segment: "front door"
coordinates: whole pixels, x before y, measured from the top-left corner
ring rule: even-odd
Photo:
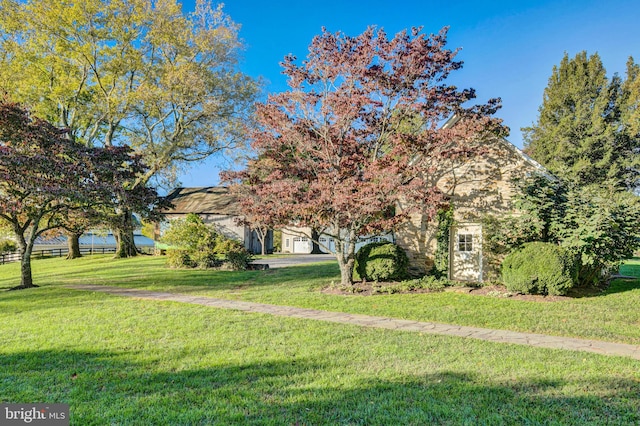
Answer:
[[[452,228],[451,234],[450,269],[450,279],[460,281],[482,282],[482,226],[479,224],[460,224]]]

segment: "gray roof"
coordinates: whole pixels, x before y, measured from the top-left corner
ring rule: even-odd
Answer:
[[[177,188],[170,193],[167,198],[174,206],[163,213],[168,214],[186,214],[190,213],[201,214],[219,214],[235,216],[240,215],[240,211],[237,198],[229,192],[228,187],[197,187],[193,188]]]

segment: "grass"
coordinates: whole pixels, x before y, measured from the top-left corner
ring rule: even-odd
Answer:
[[[196,305],[138,300],[67,289],[61,285],[79,283],[107,284],[339,310],[405,317],[434,317],[439,309],[450,312],[439,317],[458,319],[450,313],[484,309],[486,301],[503,303],[499,316],[515,313],[513,322],[526,329],[530,321],[521,319],[557,305],[576,323],[578,317],[613,308],[627,297],[637,311],[640,283],[617,281],[604,296],[557,303],[532,303],[445,293],[364,297],[324,295],[317,289],[338,276],[334,264],[311,265],[266,271],[238,272],[177,271],[164,269],[160,260],[149,257],[116,261],[101,256],[69,261],[58,259],[34,262],[35,280],[42,288],[0,293],[0,402],[59,402],[71,404],[72,425],[222,424],[384,424],[640,424],[640,362],[618,357],[492,343],[451,337],[374,329],[214,309]],[[611,336],[625,335],[633,314],[610,312]],[[15,285],[17,268],[7,264],[0,268],[0,289]],[[603,322],[599,317],[583,318],[583,322]],[[638,337],[629,336],[612,340],[627,341]],[[473,322],[470,315],[461,315],[464,321]],[[636,261],[629,268],[639,268]]]
[[[333,262],[262,271],[232,272],[228,271],[172,270],[164,267],[164,259],[160,257],[144,257],[125,260],[114,260],[107,257],[97,256],[65,262],[57,259],[37,261],[34,265],[36,283],[55,286],[78,283],[91,283],[184,293],[222,298],[336,311],[473,326],[629,343],[640,345],[640,280],[615,280],[606,292],[597,296],[547,303],[513,300],[497,297],[482,297],[456,293],[406,294],[380,295],[364,297],[321,294],[320,289],[333,281],[339,283],[339,270]],[[18,265],[6,265],[0,269],[0,290],[17,284]],[[640,259],[633,259],[623,266],[622,273],[640,275]]]

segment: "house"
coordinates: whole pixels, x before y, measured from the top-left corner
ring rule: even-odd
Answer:
[[[253,253],[261,253],[261,243],[257,232],[246,225],[237,223],[242,217],[237,198],[229,192],[228,187],[200,187],[198,188],[178,188],[172,191],[167,197],[173,207],[164,211],[165,217],[169,220],[184,218],[190,213],[198,214],[206,224],[212,224],[217,232],[231,239],[243,242],[246,249]],[[273,233],[270,229],[265,236],[265,249],[268,254],[273,251]]]
[[[480,154],[461,160],[440,161],[437,172],[430,178],[432,183],[449,196],[453,209],[453,224],[449,230],[449,278],[458,281],[481,282],[495,275],[497,271],[487,255],[483,254],[483,230],[482,219],[487,215],[498,217],[514,212],[512,180],[536,173],[540,173],[550,176],[544,168],[504,138],[495,137],[482,142]],[[437,244],[437,225],[421,214],[413,214],[411,219],[396,231],[396,243],[404,249],[409,257],[411,268],[416,272],[425,273],[433,267]],[[460,118],[454,117],[447,122],[444,127],[455,125]]]
[[[477,154],[467,158],[451,160],[438,159],[435,171],[428,177],[429,185],[435,185],[449,197],[453,210],[452,224],[448,233],[448,263],[449,278],[458,281],[481,282],[496,276],[496,265],[488,254],[483,252],[484,231],[482,221],[488,215],[500,217],[514,212],[512,180],[536,173],[541,173],[552,178],[544,168],[504,138],[496,137],[481,141]],[[413,214],[408,222],[389,234],[361,238],[356,245],[356,249],[369,242],[387,240],[394,242],[404,249],[409,258],[411,273],[423,274],[431,270],[434,264],[438,243],[437,238],[438,224],[421,214]],[[282,231],[282,251],[292,253],[311,253],[312,248],[309,228],[295,228]],[[336,246],[328,235],[319,235],[320,251],[333,252]],[[442,128],[454,126],[460,119],[454,116]],[[396,208],[402,210],[402,204]]]

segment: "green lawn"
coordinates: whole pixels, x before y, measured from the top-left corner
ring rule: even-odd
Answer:
[[[0,293],[0,400],[4,402],[62,402],[71,404],[72,424],[83,425],[314,424],[640,424],[640,362],[625,358],[484,342],[468,339],[374,329],[221,310],[196,305],[138,300],[62,288],[63,284],[86,283],[127,286],[344,311],[590,337],[633,343],[640,342],[638,313],[640,282],[615,282],[606,295],[558,303],[536,303],[445,293],[420,295],[336,296],[320,294],[318,289],[338,276],[337,266],[330,264],[251,272],[174,271],[163,268],[162,259],[149,257],[116,261],[104,256],[68,261],[57,259],[37,261],[33,263],[37,289]],[[17,265],[0,266],[0,290],[17,284]],[[640,262],[635,262],[623,272],[640,275]]]
[[[41,285],[60,285],[78,283],[89,283],[159,290],[318,309],[493,328],[640,344],[640,281],[615,280],[608,291],[602,295],[559,302],[537,302],[512,300],[498,297],[481,297],[458,293],[402,294],[367,296],[344,296],[323,294],[318,290],[333,281],[339,283],[339,272],[336,263],[259,271],[238,272],[193,270],[172,270],[164,267],[164,258],[148,256],[125,260],[116,260],[101,255],[69,262],[58,259],[36,261],[34,280]],[[0,266],[0,289],[18,285],[18,264]],[[640,275],[640,259],[635,259],[622,268],[622,273]]]

